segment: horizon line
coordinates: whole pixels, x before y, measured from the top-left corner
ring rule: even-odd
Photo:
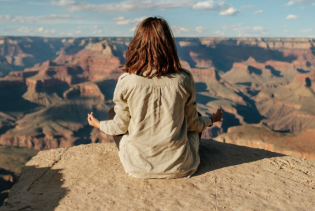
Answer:
[[[67,38],[71,39],[76,38],[132,38],[135,36],[55,36],[57,37],[51,36],[45,36],[27,35],[0,35],[0,38],[11,37],[24,37],[43,38],[55,39],[58,38]],[[226,37],[207,36],[206,36],[174,36],[175,40],[177,38],[219,38],[234,39],[253,38],[260,39],[273,38],[298,39],[315,39],[315,36],[313,37],[272,37],[273,36],[267,37]]]

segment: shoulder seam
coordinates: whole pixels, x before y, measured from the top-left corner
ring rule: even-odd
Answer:
[[[128,75],[130,74],[128,73],[124,73],[121,75],[120,76],[118,80],[122,80],[124,78]]]

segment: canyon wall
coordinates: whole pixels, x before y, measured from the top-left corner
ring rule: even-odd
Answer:
[[[93,111],[96,117],[106,120],[108,111],[113,105],[112,99],[117,79],[122,72],[120,66],[125,63],[125,53],[132,38],[52,38],[30,37],[0,37],[0,144],[32,148],[40,150],[91,143],[101,143],[111,141],[110,137],[89,126],[86,120],[87,113]],[[198,110],[204,115],[211,115],[218,107],[222,107],[224,114],[224,120],[203,132],[203,138],[221,137],[220,141],[233,139],[233,143],[241,142],[242,135],[230,132],[229,128],[240,127],[249,129],[253,126],[258,127],[262,130],[268,129],[272,131],[272,143],[278,151],[303,156],[314,157],[313,153],[307,151],[315,142],[314,137],[307,132],[315,129],[315,92],[315,39],[307,38],[176,38],[177,49],[182,66],[192,72],[196,83]],[[275,138],[284,134],[294,136],[297,143],[301,139],[304,144],[298,147],[291,141],[284,145],[284,140]],[[248,147],[257,145],[257,140],[249,134],[246,138]],[[267,148],[271,145],[265,144]]]

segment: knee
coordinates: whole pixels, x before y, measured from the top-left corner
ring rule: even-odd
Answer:
[[[108,112],[108,120],[113,119],[115,115],[115,113],[114,108],[111,108]]]

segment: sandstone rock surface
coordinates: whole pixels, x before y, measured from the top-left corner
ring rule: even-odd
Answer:
[[[65,149],[61,148],[51,150],[41,151],[26,164],[19,179],[18,183],[14,185],[4,206],[0,208],[1,211],[25,210],[45,210],[49,211],[72,210],[168,210],[289,210],[315,210],[315,161],[293,157],[262,150],[222,143],[211,140],[201,140],[201,164],[195,175],[190,178],[170,179],[139,179],[128,176],[124,171],[113,143],[81,145]]]

